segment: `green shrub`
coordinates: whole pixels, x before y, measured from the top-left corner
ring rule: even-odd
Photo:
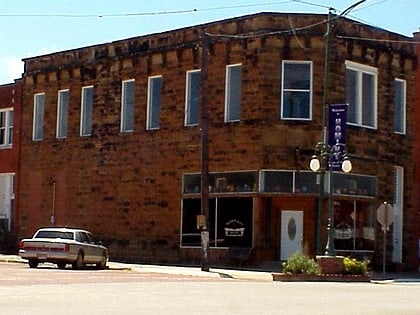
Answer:
[[[320,274],[320,269],[317,263],[312,259],[306,255],[301,253],[295,253],[289,257],[287,261],[282,264],[284,273],[297,274]]]
[[[344,273],[346,274],[353,275],[365,275],[369,272],[367,267],[368,263],[365,261],[359,261],[353,258],[345,257],[343,260]]]

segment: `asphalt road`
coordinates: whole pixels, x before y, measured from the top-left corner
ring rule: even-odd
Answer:
[[[420,283],[416,282],[374,284],[370,283],[298,282],[267,282],[230,279],[142,273],[124,270],[59,270],[53,266],[31,269],[22,264],[4,264],[0,265],[0,314],[55,314],[120,314],[265,314],[355,314],[360,315],[381,314],[416,315],[420,314]]]

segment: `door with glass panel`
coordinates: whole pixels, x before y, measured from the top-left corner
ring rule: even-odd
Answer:
[[[303,211],[287,210],[283,210],[281,213],[281,227],[280,258],[282,261],[287,260],[293,253],[302,253],[303,233]]]

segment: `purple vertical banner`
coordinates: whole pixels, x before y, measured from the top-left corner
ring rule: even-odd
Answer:
[[[348,105],[346,104],[330,104],[329,107],[328,144],[330,147],[331,152],[330,157],[330,166],[333,171],[341,171],[341,167],[345,153],[346,137],[347,110]]]

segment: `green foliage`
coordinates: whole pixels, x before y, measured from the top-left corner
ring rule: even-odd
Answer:
[[[287,261],[282,264],[284,273],[297,274],[320,274],[320,269],[317,263],[312,259],[306,255],[301,253],[295,253],[289,257]]]
[[[368,263],[365,261],[359,261],[355,259],[347,257],[345,257],[343,261],[344,271],[345,274],[354,275],[365,275],[369,272],[367,267]]]

